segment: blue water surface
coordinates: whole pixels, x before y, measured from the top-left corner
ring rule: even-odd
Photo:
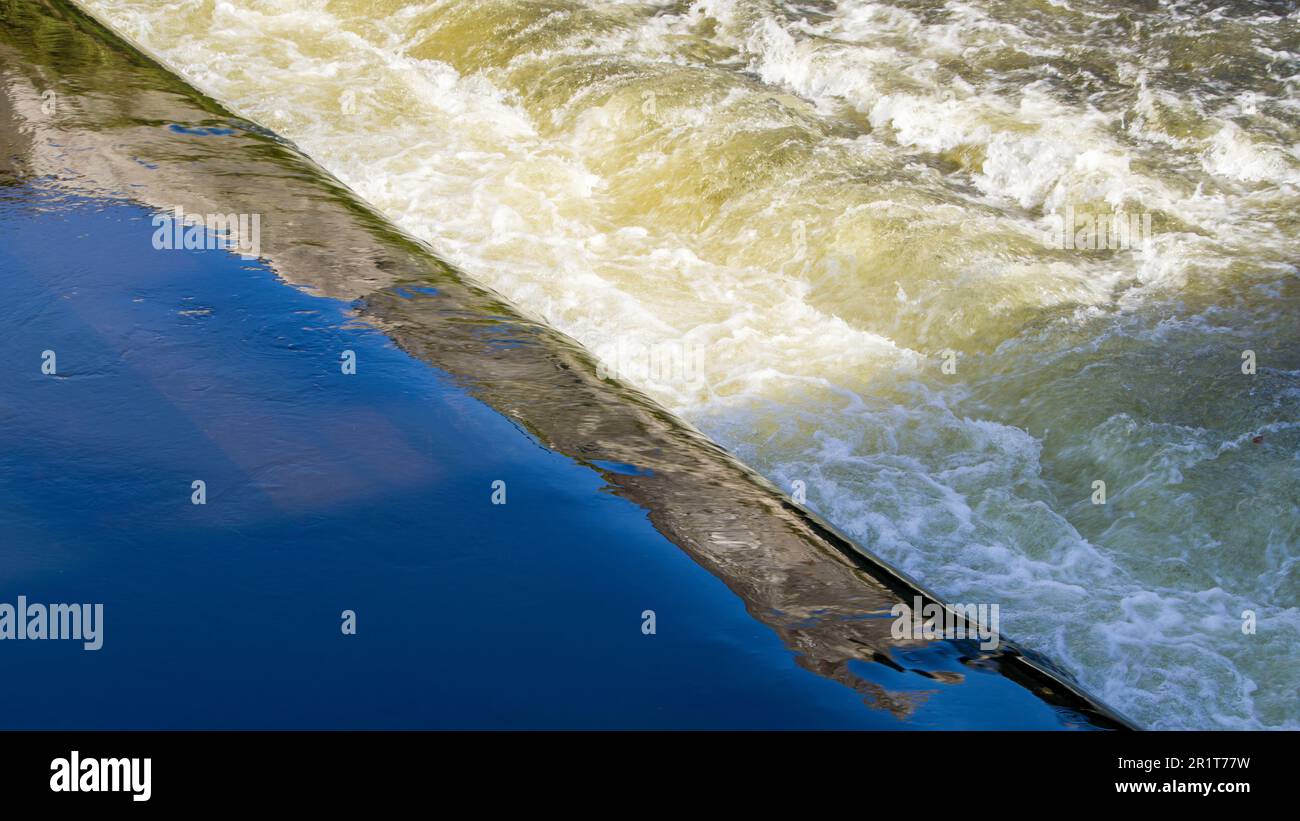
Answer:
[[[103,648],[88,652],[76,641],[0,641],[0,728],[896,728],[904,720],[866,705],[852,689],[800,667],[774,632],[747,615],[741,599],[652,528],[643,509],[605,491],[598,473],[554,452],[352,315],[350,305],[287,286],[268,267],[222,251],[153,250],[151,213],[136,205],[71,196],[33,186],[10,186],[0,198],[0,602],[96,602],[105,605]],[[910,726],[1057,726],[1052,707],[990,672],[988,686],[929,687]],[[861,665],[892,688],[916,688],[915,681],[879,665]],[[42,351],[56,352],[57,374],[42,374]],[[193,481],[206,482],[206,505],[192,504]],[[341,632],[344,610],[356,612],[356,635]],[[345,350],[357,357],[354,376],[339,367]],[[491,503],[496,481],[505,481],[506,504]],[[646,610],[655,611],[656,633],[642,632]]]

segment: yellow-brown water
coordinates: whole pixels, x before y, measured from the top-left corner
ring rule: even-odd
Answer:
[[[583,343],[620,374],[810,504],[873,551],[955,601],[1001,603],[1003,631],[1055,659],[1104,699],[1149,727],[1300,726],[1300,620],[1296,538],[1300,492],[1300,343],[1297,218],[1300,178],[1300,17],[1287,3],[1130,5],[1116,2],[649,2],[476,0],[361,2],[85,0],[84,6],[207,92],[293,141],[375,206],[458,266]],[[1141,248],[1088,250],[1050,239],[1066,214],[1147,216],[1151,235]],[[1255,352],[1256,373],[1242,373],[1244,350]],[[1094,504],[1096,481],[1106,482],[1106,504]],[[1255,614],[1255,633],[1242,632],[1244,612]]]

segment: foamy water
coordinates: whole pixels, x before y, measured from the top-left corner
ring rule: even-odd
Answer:
[[[218,99],[292,140],[367,200],[464,270],[580,341],[640,387],[787,489],[804,482],[809,504],[870,549],[954,601],[1001,603],[1003,631],[1054,659],[1094,692],[1147,727],[1300,727],[1300,618],[1296,539],[1300,490],[1300,287],[1296,275],[1300,159],[1300,15],[1277,3],[1246,4],[1231,12],[1192,2],[1139,13],[1118,2],[672,2],[465,0],[414,3],[86,0],[83,5]],[[1135,251],[1052,246],[1047,240],[1064,213],[1146,216],[1152,233]],[[1241,373],[1245,349],[1258,357],[1255,375]],[[1106,482],[1107,504],[1092,504],[1096,480]],[[1256,614],[1256,633],[1242,634],[1243,611]]]

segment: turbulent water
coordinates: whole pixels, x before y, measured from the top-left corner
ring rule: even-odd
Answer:
[[[954,602],[1000,602],[1002,630],[1069,669],[1084,685],[1146,727],[1300,728],[1300,418],[1300,15],[1290,3],[987,2],[496,0],[404,2],[84,0],[84,6],[208,93],[295,142],[375,206],[470,274],[588,346],[610,366],[884,557]],[[1090,248],[1086,233],[1060,240],[1064,215],[1133,218],[1132,248]]]

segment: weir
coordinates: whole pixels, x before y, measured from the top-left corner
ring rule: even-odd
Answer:
[[[655,530],[742,600],[751,618],[776,634],[800,668],[855,691],[867,708],[904,727],[1048,727],[1120,730],[1127,720],[1085,693],[1049,662],[1003,640],[995,650],[981,650],[977,640],[896,639],[891,633],[891,610],[900,604],[938,599],[788,498],[721,448],[635,390],[600,373],[593,357],[567,337],[524,316],[499,296],[440,261],[430,248],[397,230],[287,142],[204,96],[71,5],[54,0],[20,3],[4,22],[0,48],[6,91],[0,96],[1,174],[10,182],[44,180],[83,195],[126,199],[162,213],[261,214],[261,256],[282,281],[308,293],[352,304],[358,322],[380,330],[403,351],[448,375],[460,390],[489,406],[541,446],[599,474],[607,492],[640,507]],[[946,708],[944,695],[964,689],[979,690],[972,707]],[[53,115],[43,105],[50,88],[58,95]],[[126,629],[114,630],[116,643],[130,642]],[[1026,697],[1047,710],[1026,711]],[[445,538],[471,538],[456,531]]]

